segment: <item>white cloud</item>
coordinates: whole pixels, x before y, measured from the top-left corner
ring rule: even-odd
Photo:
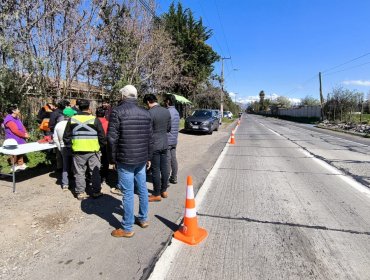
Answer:
[[[238,93],[231,92],[227,93],[229,94],[230,98],[234,99],[237,94]]]
[[[240,103],[245,104],[249,104],[255,101],[259,101],[260,99],[259,95],[255,95],[257,96],[249,96],[242,98],[237,98],[237,101]],[[273,93],[274,94],[266,95],[265,94],[265,99],[267,99],[276,100],[280,95]],[[289,98],[290,102],[291,100],[292,105],[296,105],[300,104],[301,100],[300,98]]]
[[[299,105],[301,103],[301,99],[297,98],[289,98],[289,99],[293,106],[294,105]]]
[[[342,82],[345,85],[350,85],[361,86],[370,87],[370,81],[358,80],[346,80]]]

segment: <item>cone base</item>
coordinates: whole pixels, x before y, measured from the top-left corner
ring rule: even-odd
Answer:
[[[198,231],[196,235],[194,236],[188,236],[184,234],[181,230],[176,231],[173,236],[176,239],[190,245],[196,245],[198,244],[205,239],[208,235],[208,234],[206,230],[202,228],[198,228]]]

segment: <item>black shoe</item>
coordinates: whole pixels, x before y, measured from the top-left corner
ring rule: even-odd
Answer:
[[[102,192],[94,192],[96,193],[91,193],[93,194],[89,196],[93,198],[98,198],[104,195],[103,194]]]
[[[169,182],[173,184],[177,184],[178,183],[177,179],[173,178],[169,178]]]

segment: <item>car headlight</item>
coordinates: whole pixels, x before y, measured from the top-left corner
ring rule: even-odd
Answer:
[[[203,125],[207,125],[211,122],[207,121],[202,122]]]

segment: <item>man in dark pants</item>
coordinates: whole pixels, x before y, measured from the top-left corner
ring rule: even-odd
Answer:
[[[168,144],[167,133],[171,131],[171,116],[169,111],[159,105],[156,96],[153,94],[146,94],[143,99],[144,103],[149,107],[149,112],[152,119],[153,131],[153,140],[154,144],[153,149],[153,154],[151,162],[152,164],[152,170],[153,192],[149,197],[149,202],[156,202],[161,201],[161,197],[166,199],[168,196],[167,190],[168,182],[167,153],[168,148]]]
[[[86,189],[86,170],[87,168],[92,185],[92,192],[91,197],[96,198],[101,196],[100,157],[100,148],[106,146],[106,140],[104,131],[101,123],[98,118],[91,115],[89,105],[90,107],[89,101],[81,99],[79,107],[82,112],[72,117],[67,123],[63,137],[65,147],[72,149],[73,165],[72,167],[76,183],[76,196],[78,200],[83,200],[87,198]]]
[[[50,114],[49,128],[52,136],[54,133],[54,129],[56,125],[59,121],[64,120],[63,111],[65,108],[70,107],[70,101],[64,99],[57,102],[57,108],[50,113]],[[57,149],[55,149],[56,157],[56,170],[62,172],[63,166],[63,160],[61,152]]]
[[[177,184],[177,176],[178,166],[176,154],[176,149],[178,140],[179,126],[180,119],[179,114],[175,107],[176,99],[173,94],[165,94],[164,102],[171,116],[171,131],[167,134],[168,142],[168,164],[169,182],[173,184]]]

